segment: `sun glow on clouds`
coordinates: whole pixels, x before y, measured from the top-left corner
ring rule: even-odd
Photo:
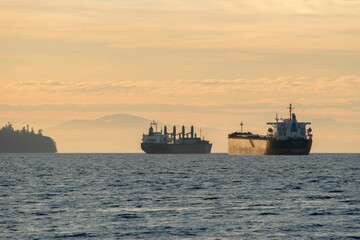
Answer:
[[[273,104],[280,104],[286,99],[300,100],[302,104],[315,105],[325,104],[329,105],[360,103],[360,77],[354,76],[332,77],[334,78],[324,77],[315,78],[309,77],[288,77],[227,80],[223,79],[187,80],[165,81],[106,81],[70,82],[48,81],[27,81],[9,82],[3,86],[2,102],[8,104],[25,104],[30,101],[34,104],[42,104],[46,98],[48,103],[52,104],[73,103],[86,103],[90,104],[99,103],[142,103],[161,104],[165,102],[169,104],[175,104],[179,103],[193,105],[217,105],[249,102],[262,102],[269,98]]]

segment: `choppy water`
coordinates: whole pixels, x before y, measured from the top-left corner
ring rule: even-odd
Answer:
[[[224,154],[204,155],[89,154],[35,154],[31,155],[1,154],[0,162],[0,239],[50,239],[54,238],[141,239],[181,239],[186,238],[207,239],[254,239],[258,238],[283,239],[360,238],[360,154],[350,154],[333,155],[317,154],[306,156],[228,156]]]

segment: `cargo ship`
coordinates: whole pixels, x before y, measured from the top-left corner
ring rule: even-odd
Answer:
[[[158,125],[155,121],[151,121],[149,130],[148,134],[144,134],[142,139],[141,148],[145,153],[150,154],[207,154],[211,152],[212,145],[213,144],[203,138],[197,136],[197,133],[194,132],[194,128],[195,127],[191,126],[191,131],[186,133],[184,125],[182,126],[182,130],[180,133],[176,133],[176,126],[173,126],[173,132],[169,133],[166,126],[164,126],[164,129],[160,131],[157,130]]]
[[[312,130],[310,127],[306,130],[306,126],[312,124],[309,122],[298,122],[296,116],[293,112],[292,104],[290,104],[289,109],[290,114],[289,118],[283,119],[279,119],[277,113],[276,115],[275,122],[269,122],[266,124],[271,126],[268,130],[267,134],[265,135],[254,134],[250,132],[242,132],[243,123],[241,121],[241,131],[232,133],[228,135],[228,154],[231,155],[308,155],[310,152],[312,144]]]

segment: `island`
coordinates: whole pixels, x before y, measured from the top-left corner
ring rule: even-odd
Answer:
[[[43,135],[43,131],[40,129],[36,134],[33,128],[30,129],[28,125],[20,130],[15,130],[10,122],[0,129],[0,153],[56,153],[57,149],[55,141],[51,138]]]

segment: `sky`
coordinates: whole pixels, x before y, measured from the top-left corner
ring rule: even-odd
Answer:
[[[219,128],[229,132],[237,130],[242,120],[252,132],[266,133],[266,121],[272,121],[276,113],[287,117],[286,107],[292,102],[300,120],[311,121],[314,135],[313,152],[360,152],[360,43],[360,0],[242,0],[131,0],[0,0],[0,125],[10,122],[19,127],[28,123],[36,128],[49,128],[74,119],[94,119],[107,115],[118,113],[130,114],[169,123],[197,125],[203,127]]]

